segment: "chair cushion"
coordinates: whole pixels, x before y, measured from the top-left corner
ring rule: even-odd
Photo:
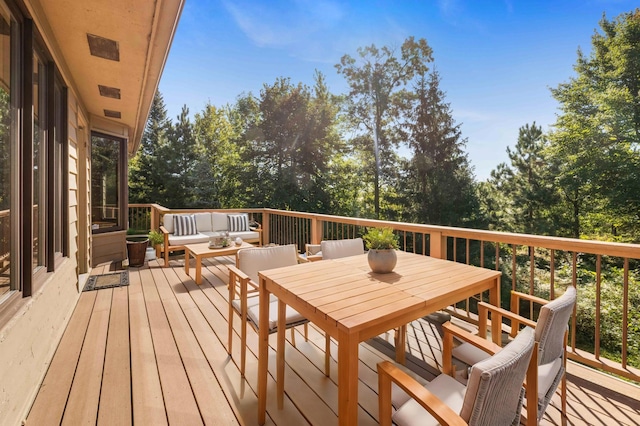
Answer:
[[[249,223],[248,216],[245,212],[244,214],[227,214],[228,224],[228,230],[231,232],[240,232],[249,231]]]
[[[260,271],[282,267],[296,265],[297,263],[297,250],[294,244],[280,246],[248,248],[239,250],[237,254],[237,267],[245,273],[253,282],[258,283],[258,271]]]
[[[212,226],[212,222],[211,213],[205,212],[207,213],[196,213],[193,215],[195,219],[197,231],[201,233],[205,232],[209,232],[213,230]]]
[[[176,236],[193,235],[197,234],[197,230],[196,223],[195,219],[193,215],[176,215],[173,217],[174,227],[174,233]]]
[[[452,349],[452,357],[460,361],[469,366],[471,366],[490,357],[488,353],[469,343],[465,342]]]
[[[550,388],[554,383],[557,376],[563,367],[562,362],[562,358],[556,358],[555,360],[549,363],[538,366],[538,396],[540,400],[545,399],[547,393]]]
[[[212,228],[213,231],[224,231],[228,230],[228,224],[227,213],[211,212]]]
[[[321,241],[321,248],[323,259],[333,259],[364,254],[364,247],[362,238],[354,238],[356,239],[330,240]]]
[[[425,386],[429,391],[435,395],[455,412],[459,413],[462,407],[466,390],[465,386],[461,384],[451,377],[445,374],[441,374]],[[408,399],[408,401],[400,407],[393,416],[392,421],[399,426],[411,426],[415,425],[426,426],[435,426],[439,425],[438,421],[413,399]],[[400,400],[400,398],[392,396],[392,399]]]
[[[257,329],[259,322],[259,296],[252,296],[247,298],[247,311],[248,319],[255,324]],[[277,298],[273,297],[271,299],[269,311],[269,333],[273,333],[277,330],[278,312],[278,303]],[[285,320],[287,325],[294,325],[301,324],[308,321],[294,309],[287,305],[286,310],[286,315]],[[235,299],[231,302],[233,306],[239,313],[241,308],[240,303],[240,299]]]

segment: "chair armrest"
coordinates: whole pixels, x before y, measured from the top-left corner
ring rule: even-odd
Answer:
[[[235,284],[237,280],[240,284],[241,288],[246,286],[247,290],[246,289],[247,293],[252,293],[258,291],[258,285],[252,281],[248,275],[247,275],[237,267],[232,265],[228,265],[227,267],[229,271],[229,285]],[[249,291],[249,286],[251,288]]]
[[[443,330],[445,335],[449,334],[450,335],[457,338],[462,341],[469,343],[488,353],[489,355],[493,355],[501,350],[502,347],[477,335],[472,334],[467,331],[448,322],[443,325]]]
[[[454,336],[461,340],[470,344],[478,348],[491,355],[495,354],[502,349],[499,345],[487,340],[483,337],[472,334],[454,325],[449,322],[442,324],[443,332],[442,369],[442,373],[454,377],[455,373],[452,362],[453,340]]]
[[[502,317],[505,317],[511,321],[511,336],[514,337],[519,327],[519,323],[536,329],[536,322],[527,318],[521,316],[516,313],[495,306],[482,301],[478,305],[479,319],[480,319],[479,328],[479,336],[483,338],[486,337],[486,326],[488,322],[488,313],[490,312],[494,315],[498,315],[498,319],[492,318],[491,322],[497,322],[501,327],[502,321]]]
[[[391,425],[391,382],[395,383],[433,416],[439,423],[447,425],[467,425],[462,418],[436,396],[407,374],[388,361],[378,363],[377,367],[379,378],[379,408],[380,412],[379,419],[381,425]]]
[[[163,235],[164,239],[164,243],[165,251],[169,246],[169,234],[170,234],[167,230],[162,224],[159,228]]]
[[[544,305],[550,302],[551,301],[536,296],[520,292],[514,291],[512,289],[511,294],[511,299],[513,304],[514,301],[525,300],[530,301],[536,303],[540,305]]]

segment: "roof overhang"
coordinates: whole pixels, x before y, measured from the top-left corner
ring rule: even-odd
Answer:
[[[132,156],[138,149],[152,103],[169,51],[185,0],[81,0],[31,0],[31,9],[37,24],[45,34],[45,40],[67,82],[74,90],[88,114],[118,123],[128,128],[129,139],[128,152]],[[93,55],[90,47],[90,40],[95,40]],[[98,53],[107,53],[101,56],[95,56],[95,45]],[[112,54],[116,48],[117,58]],[[49,32],[53,39],[46,36]]]

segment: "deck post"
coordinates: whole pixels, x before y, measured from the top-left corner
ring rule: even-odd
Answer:
[[[322,240],[323,236],[323,225],[324,221],[313,216],[311,226],[311,244],[320,244]]]
[[[430,232],[430,256],[441,259],[447,259],[447,237],[440,232]]]
[[[269,225],[270,221],[270,215],[267,211],[263,211],[262,216],[262,222],[261,226],[262,230],[262,245],[267,245],[270,241]]]

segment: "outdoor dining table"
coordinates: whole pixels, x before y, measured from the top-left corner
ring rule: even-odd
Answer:
[[[490,304],[498,305],[500,298],[500,272],[421,255],[397,251],[398,261],[393,272],[386,274],[372,273],[368,265],[366,254],[338,259],[324,260],[259,272],[260,302],[258,373],[258,420],[261,425],[265,423],[266,413],[269,336],[269,294],[277,295],[279,316],[277,346],[277,373],[276,378],[278,405],[281,409],[284,390],[284,354],[285,336],[284,315],[286,304],[292,307],[335,339],[338,344],[338,417],[340,425],[356,425],[358,415],[358,348],[360,343],[395,328],[404,328],[410,322],[435,311],[488,290]],[[404,332],[396,348],[396,358],[402,359],[404,352]]]

